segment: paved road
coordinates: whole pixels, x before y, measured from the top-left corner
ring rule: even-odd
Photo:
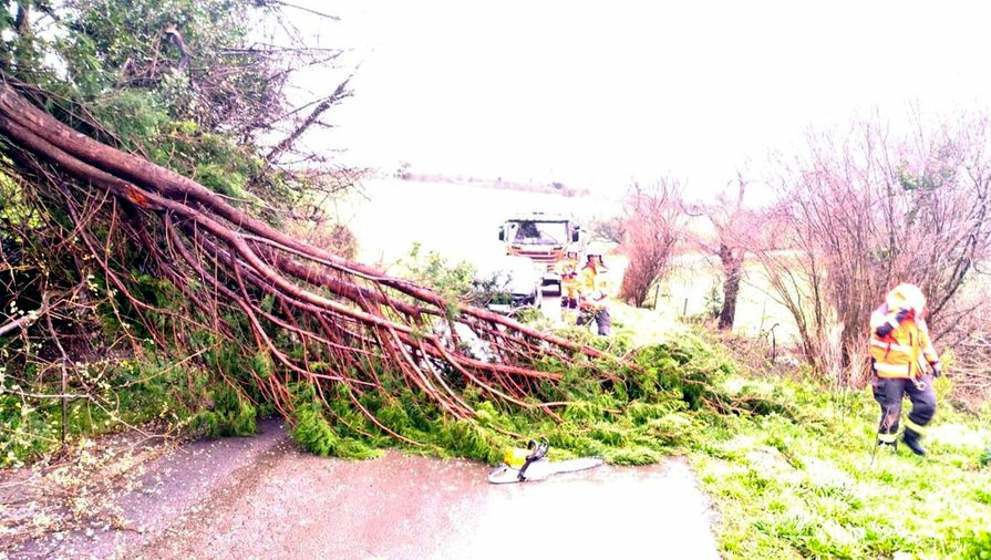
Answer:
[[[14,553],[13,557],[241,558],[330,558],[355,559],[460,558],[718,558],[705,497],[699,492],[687,463],[676,459],[649,468],[603,468],[557,476],[546,481],[496,487],[486,482],[487,466],[467,461],[447,461],[392,453],[373,461],[346,461],[320,458],[296,451],[277,422],[267,422],[257,437],[195,442],[149,464],[140,488],[118,498],[130,530],[80,531],[60,537],[36,540]]]

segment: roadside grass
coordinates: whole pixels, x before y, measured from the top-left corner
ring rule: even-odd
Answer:
[[[802,376],[799,368],[786,368],[785,376],[759,375],[730,358],[730,352],[715,339],[680,322],[669,313],[632,308],[618,303],[611,306],[617,327],[615,338],[634,347],[668,341],[702,340],[700,347],[717,357],[715,363],[732,365],[707,377],[712,393],[741,402],[765,403],[751,411],[712,417],[692,415],[691,431],[676,442],[687,452],[703,486],[719,514],[715,528],[723,556],[730,558],[934,558],[991,559],[991,402],[978,414],[955,409],[950,398],[952,383],[944,377],[935,381],[939,408],[925,440],[930,455],[918,458],[901,444],[896,452],[880,448],[872,458],[879,410],[868,389],[838,393]],[[905,399],[903,418],[912,405]],[[767,410],[768,405],[782,407],[781,411]]]
[[[742,416],[728,420],[725,425],[700,435],[690,454],[697,473],[720,514],[716,529],[723,555],[731,558],[988,558],[991,552],[991,467],[981,458],[991,441],[987,410],[981,417],[960,413],[945,405],[940,408],[925,440],[931,455],[920,459],[901,445],[896,453],[880,449],[871,463],[878,410],[868,391],[833,395],[812,384],[776,379],[755,380],[729,376],[722,384],[740,391],[783,392],[802,414],[796,421],[775,414]]]

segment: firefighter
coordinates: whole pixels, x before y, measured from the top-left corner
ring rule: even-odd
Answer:
[[[914,453],[921,456],[927,454],[920,441],[925,427],[934,415],[936,403],[932,385],[933,378],[941,376],[942,368],[938,355],[933,348],[923,314],[927,303],[919,287],[904,283],[898,285],[887,294],[885,301],[872,315],[870,321],[870,352],[875,376],[872,383],[874,397],[881,407],[882,415],[878,433],[878,445],[897,446],[897,434],[903,398],[906,392],[912,404],[912,411],[908,414],[902,440]],[[933,371],[931,375],[921,366],[923,357]]]
[[[606,302],[606,293],[607,285],[605,276],[606,268],[603,262],[601,253],[591,251],[587,256],[587,260],[579,274],[579,285],[581,304],[581,308],[588,311],[596,323],[598,335],[607,336],[611,333],[611,319]],[[585,324],[589,319],[580,315],[577,322],[578,326]]]
[[[561,278],[562,308],[573,309],[577,309],[579,288],[578,277],[578,253],[574,251],[568,251],[565,257],[558,264],[558,272]]]

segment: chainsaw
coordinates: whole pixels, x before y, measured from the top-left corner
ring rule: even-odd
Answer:
[[[497,484],[505,484],[529,481],[543,480],[555,474],[579,471],[597,467],[603,464],[603,459],[595,457],[582,458],[560,461],[551,461],[546,457],[550,446],[545,438],[538,441],[530,440],[526,448],[517,448],[511,449],[504,455],[504,464],[490,472],[488,478],[490,483]]]

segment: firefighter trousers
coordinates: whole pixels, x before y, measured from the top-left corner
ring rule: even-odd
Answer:
[[[935,412],[936,404],[932,384],[932,375],[924,375],[918,379],[924,384],[924,388],[920,390],[912,380],[905,378],[891,378],[875,377],[872,384],[874,397],[881,407],[882,414],[878,433],[882,435],[897,434],[903,398],[906,393],[912,404],[912,408],[909,414],[906,428],[914,431],[917,435],[921,435],[921,429],[930,422]]]

